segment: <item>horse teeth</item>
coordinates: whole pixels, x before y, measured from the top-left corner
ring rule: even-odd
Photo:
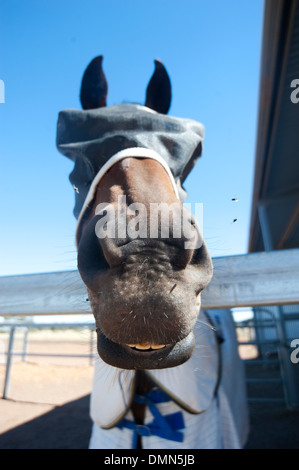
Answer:
[[[127,346],[141,350],[156,349],[160,349],[165,347],[165,345],[151,344],[147,343],[145,344],[127,344]]]

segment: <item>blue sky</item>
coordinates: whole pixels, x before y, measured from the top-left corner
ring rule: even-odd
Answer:
[[[263,0],[88,0],[84,1],[1,0],[0,15],[0,78],[5,82],[5,103],[0,104],[0,213],[1,221],[0,244],[0,275],[68,270],[77,268],[74,237],[76,223],[73,216],[74,194],[68,179],[73,163],[59,154],[55,146],[56,126],[58,111],[68,108],[80,109],[79,92],[81,76],[88,62],[97,55],[104,55],[104,68],[109,84],[108,105],[129,101],[144,103],[146,86],[153,72],[155,58],[162,59],[172,80],[173,100],[169,115],[194,119],[203,123],[206,129],[203,155],[185,183],[189,196],[187,202],[202,202],[204,206],[204,235],[213,257],[247,253],[253,179],[257,121],[260,65],[263,18]],[[233,197],[238,198],[238,202],[231,202]]]

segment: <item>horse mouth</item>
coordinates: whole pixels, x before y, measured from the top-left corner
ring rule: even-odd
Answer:
[[[154,344],[148,343],[144,343],[146,344],[127,344],[125,345],[133,349],[135,349],[141,351],[148,351],[162,349],[167,346],[165,344],[163,345]]]
[[[184,363],[190,358],[193,352],[195,344],[195,340],[193,332],[183,339],[174,344],[160,345],[148,343],[138,344],[122,344],[116,343],[107,338],[100,330],[97,330],[97,345],[98,353],[102,360],[108,364],[117,368],[133,370],[159,369],[175,367]]]

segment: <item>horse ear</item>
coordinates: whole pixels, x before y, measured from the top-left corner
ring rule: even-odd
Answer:
[[[84,110],[105,107],[106,105],[106,100],[108,91],[108,87],[105,75],[102,69],[102,64],[103,56],[98,56],[93,59],[88,66],[85,71],[82,80],[81,85],[80,98],[82,107]]]
[[[155,69],[154,73],[149,82],[146,93],[146,101],[145,106],[146,106],[162,114],[167,114],[170,107],[171,99],[171,84],[170,79],[166,70],[164,66],[160,61],[156,59],[155,62]]]

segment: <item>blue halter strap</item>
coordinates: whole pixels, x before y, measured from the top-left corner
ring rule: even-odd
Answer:
[[[136,450],[138,436],[149,436],[154,435],[162,438],[179,442],[183,442],[184,436],[182,431],[185,427],[182,412],[177,412],[164,416],[160,412],[156,406],[157,404],[167,402],[172,399],[160,389],[153,389],[143,395],[139,395],[135,394],[134,401],[139,404],[143,404],[147,405],[153,417],[153,421],[145,425],[140,425],[124,417],[116,426],[121,429],[125,428],[133,431],[133,437],[132,448]]]

